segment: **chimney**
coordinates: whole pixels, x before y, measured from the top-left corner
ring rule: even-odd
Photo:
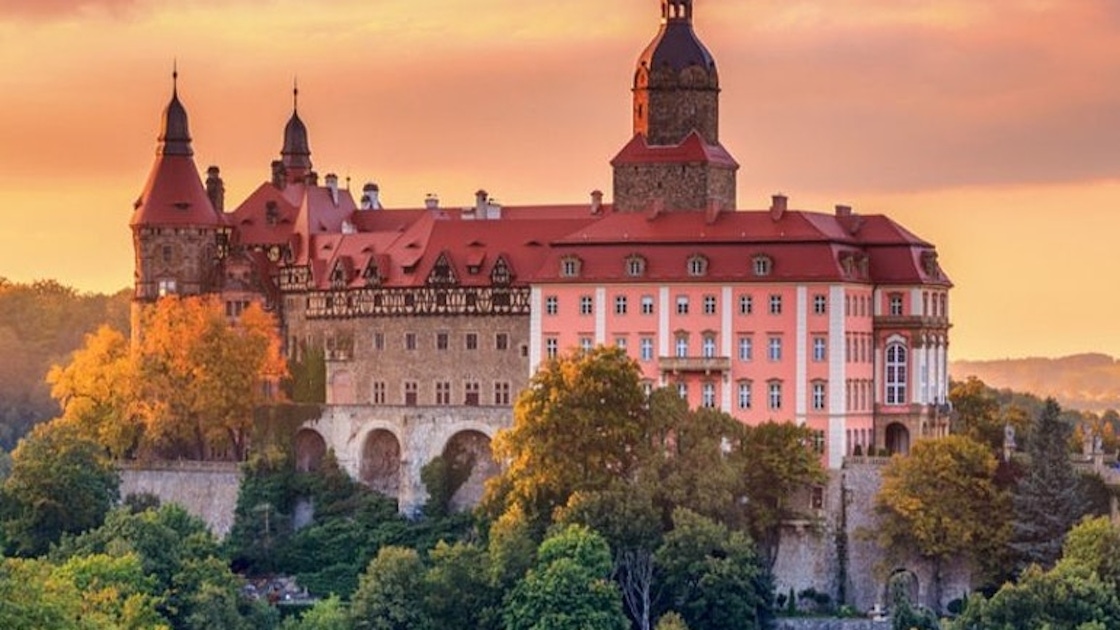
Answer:
[[[436,194],[430,193],[425,196],[425,207],[430,210],[439,209],[440,199]]]
[[[836,217],[841,218],[847,218],[852,216],[852,207],[847,205],[835,205],[835,211]]]
[[[314,187],[319,186],[319,177],[317,172],[312,171],[307,174],[305,183],[309,186]]]
[[[776,194],[772,196],[772,204],[770,209],[770,213],[772,220],[777,221],[781,219],[788,207],[788,197],[782,194]]]
[[[366,183],[363,187],[363,193],[361,199],[361,210],[378,210],[382,208],[379,198],[379,186],[374,183]]]
[[[339,183],[338,176],[333,173],[328,173],[325,178],[325,183],[330,192],[333,204],[337,207],[339,203],[339,189],[338,185]]]
[[[286,181],[286,170],[281,160],[276,160],[271,163],[272,186],[281,189],[285,187]]]
[[[496,220],[502,218],[502,206],[494,199],[489,199],[486,203],[486,213],[484,217],[480,217],[488,220]]]
[[[215,211],[219,214],[224,213],[224,183],[220,176],[220,170],[218,166],[210,166],[207,170],[207,175],[206,186],[207,194]]]
[[[599,215],[602,211],[603,192],[599,190],[595,190],[591,192],[591,215]]]
[[[480,189],[475,193],[476,199],[475,210],[479,218],[485,218],[489,194],[484,189]]]

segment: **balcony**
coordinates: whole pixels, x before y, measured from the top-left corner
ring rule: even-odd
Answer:
[[[727,373],[731,370],[732,361],[730,357],[660,357],[659,362],[660,370],[664,373],[701,373],[706,375]]]

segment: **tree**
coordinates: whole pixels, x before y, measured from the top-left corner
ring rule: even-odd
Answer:
[[[588,628],[599,630],[625,630],[628,626],[617,587],[607,579],[611,564],[609,547],[603,538],[586,528],[572,525],[545,540],[540,547],[537,564],[513,590],[508,597],[503,616],[506,630],[582,630]]]
[[[9,515],[4,524],[6,537],[16,554],[26,556],[42,555],[65,533],[76,533],[99,526],[118,497],[119,478],[100,446],[80,436],[73,427],[57,423],[36,426],[29,436],[20,442],[12,457],[12,472],[3,485],[4,500],[9,503]]]
[[[411,630],[426,627],[428,622],[426,612],[423,607],[423,588],[424,567],[416,550],[390,546],[381,549],[360,578],[359,586],[352,599],[351,618],[354,630]]]
[[[280,630],[350,630],[350,622],[347,612],[338,596],[332,596],[319,601],[299,618],[289,617],[280,625]]]
[[[1061,409],[1053,399],[1049,399],[1036,421],[1028,450],[1030,461],[1026,476],[1019,483],[1014,494],[1014,516],[1011,546],[1016,555],[1017,567],[1021,570],[1034,563],[1046,568],[1052,566],[1060,556],[1065,535],[1084,513],[1084,504],[1079,489],[1079,479],[1070,462],[1067,446],[1071,428],[1060,420]]]
[[[909,456],[893,458],[883,472],[883,485],[876,497],[876,510],[879,516],[878,540],[889,556],[901,560],[914,553],[933,564],[934,601],[940,606],[943,562],[954,557],[968,558],[978,568],[988,571],[1007,540],[1009,525],[1005,519],[1009,508],[1007,496],[996,488],[992,479],[997,463],[989,448],[967,437],[954,435],[939,439],[922,440],[915,444]]]
[[[811,429],[788,423],[767,422],[752,428],[747,428],[739,448],[735,451],[744,486],[748,530],[758,545],[768,567],[772,567],[777,559],[781,535],[781,524],[788,519],[803,517],[789,501],[800,490],[825,483],[828,479],[819,457],[811,448],[813,436]]]
[[[215,299],[193,298],[163,298],[145,314],[139,352],[139,396],[146,404],[143,409],[148,438],[156,447],[169,448],[189,446],[197,459],[205,459],[229,448],[237,460],[244,458],[255,408],[273,399],[272,386],[287,374],[273,318],[255,305],[245,310],[236,325],[230,324],[221,306]]]
[[[441,542],[429,554],[430,566],[423,578],[424,607],[433,627],[448,630],[497,630],[500,626],[500,607],[502,594],[492,582],[487,551],[475,545],[461,542],[451,545]]]
[[[963,435],[988,446],[996,453],[1002,452],[1005,436],[1005,427],[1010,426],[1015,429],[1021,441],[1031,421],[1022,408],[1015,404],[1001,405],[996,392],[975,376],[971,376],[966,380],[951,383],[949,395],[955,414],[953,432]]]
[[[673,515],[674,529],[665,535],[664,544],[656,551],[655,560],[670,608],[679,612],[692,630],[751,630],[767,628],[773,615],[772,602],[773,587],[768,570],[759,560],[753,543],[745,533],[728,530],[724,525],[680,507]]]
[[[1061,567],[1045,572],[1034,564],[1024,572],[1017,584],[1007,584],[989,599],[979,595],[970,597],[964,613],[949,626],[954,630],[1017,630],[1021,628],[1044,628],[1052,630],[1093,630],[1120,627],[1120,603],[1114,590],[1095,574],[1082,568]]]
[[[1065,539],[1062,558],[1059,562],[1060,567],[1071,569],[1077,567],[1090,571],[1098,576],[1120,596],[1120,528],[1113,524],[1108,517],[1099,517],[1082,521],[1069,532]]]
[[[131,455],[140,441],[143,425],[133,412],[134,406],[134,368],[128,340],[122,333],[103,325],[96,332],[86,336],[84,347],[74,352],[67,366],[54,365],[47,375],[47,381],[51,386],[51,395],[62,407],[62,420],[78,427],[82,435],[104,446],[115,458],[124,458]]]
[[[502,476],[488,484],[488,502],[500,511],[512,503],[519,504],[538,530],[544,529],[554,509],[564,505],[572,493],[581,490],[602,490],[618,479],[628,479],[647,455],[651,444],[650,426],[637,364],[619,349],[600,347],[593,350],[548,360],[542,365],[516,403],[513,427],[498,433],[493,446],[495,458],[509,463]],[[505,497],[493,496],[500,491],[505,492]]]

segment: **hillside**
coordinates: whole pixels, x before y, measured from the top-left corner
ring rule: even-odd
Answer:
[[[72,352],[81,346],[85,335],[106,324],[127,334],[129,326],[130,291],[125,290],[110,296],[98,294],[84,294],[51,280],[39,281],[30,284],[12,283],[0,276],[0,449],[8,450],[33,424],[53,418],[58,412],[58,405],[49,397],[49,388],[44,379],[52,364],[66,362]]]
[[[1054,397],[1063,407],[1096,412],[1120,408],[1120,361],[1103,354],[1080,354],[1057,359],[1035,358],[982,361],[956,361],[949,364],[952,379],[961,380],[975,375],[991,387],[1027,392],[1043,397]]]

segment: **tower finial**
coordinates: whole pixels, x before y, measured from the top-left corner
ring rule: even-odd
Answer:
[[[177,83],[178,75],[177,62],[177,58],[173,58],[173,76],[172,74],[173,81],[173,94],[177,96]]]
[[[293,77],[293,111],[298,112],[298,98],[299,94],[298,81],[298,77]]]

